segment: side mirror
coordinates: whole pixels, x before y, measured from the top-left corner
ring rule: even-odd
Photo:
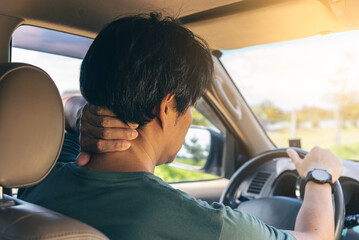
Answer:
[[[204,172],[214,174],[218,176],[222,175],[221,174],[224,140],[224,136],[218,132],[212,129],[200,126],[191,126],[185,138],[185,142],[181,149],[177,155],[176,160],[170,165],[176,167],[193,171]]]

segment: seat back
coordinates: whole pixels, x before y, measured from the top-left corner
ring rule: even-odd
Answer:
[[[13,197],[2,194],[2,188],[20,188],[33,186],[45,178],[53,167],[60,153],[63,141],[65,124],[61,97],[55,85],[49,76],[42,70],[30,65],[17,63],[0,64],[0,195],[0,239],[109,239],[93,228],[83,223],[46,209],[17,199]]]
[[[55,85],[47,74],[41,70],[30,65],[11,63],[11,64],[0,64],[0,164],[0,185],[7,188],[32,186],[44,179],[51,170],[56,161],[61,149],[64,135],[64,118],[61,98]]]

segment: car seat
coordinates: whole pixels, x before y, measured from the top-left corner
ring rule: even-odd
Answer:
[[[15,197],[3,194],[3,188],[20,188],[32,186],[38,183],[46,177],[54,165],[60,153],[64,136],[64,128],[65,124],[62,103],[58,90],[50,77],[42,70],[30,65],[19,63],[5,63],[0,65],[0,239],[14,239],[18,240],[35,239],[109,239],[95,229],[83,223],[39,206],[20,200]]]

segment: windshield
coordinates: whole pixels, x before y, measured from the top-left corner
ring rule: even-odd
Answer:
[[[279,147],[288,147],[289,139],[300,139],[302,148],[308,150],[317,145],[322,147],[329,148],[342,158],[359,160],[359,39],[359,31],[346,32],[258,46],[228,51],[224,51],[221,60],[244,97],[273,142]]]

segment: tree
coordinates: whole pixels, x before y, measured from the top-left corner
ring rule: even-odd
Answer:
[[[311,122],[315,128],[316,127],[317,127],[320,121],[324,120],[328,120],[333,119],[334,115],[333,116],[333,111],[324,109],[318,107],[314,107],[304,106],[299,110],[297,112],[297,120],[298,124],[300,124],[306,122]]]
[[[345,121],[349,121],[355,126],[359,120],[359,99],[356,98],[357,94],[350,94],[353,96],[348,98],[342,105],[340,109],[340,113],[341,119]]]
[[[195,163],[197,163],[206,158],[208,154],[209,148],[209,146],[203,147],[198,142],[198,138],[193,137],[193,138],[190,139],[190,144],[188,144],[185,140],[184,146],[187,152],[191,154],[193,159]]]
[[[273,103],[269,101],[265,101],[258,105],[253,107],[252,108],[253,111],[262,124],[266,125],[266,124],[270,123],[274,123],[284,121],[289,121],[291,115],[285,112],[281,109],[273,104]]]

